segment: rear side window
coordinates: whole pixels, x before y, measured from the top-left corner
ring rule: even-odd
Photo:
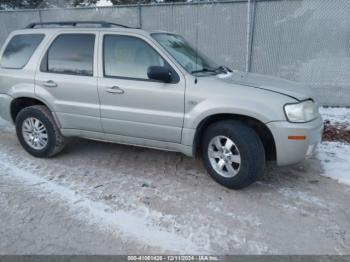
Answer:
[[[46,59],[46,65],[43,71],[65,74],[84,75],[89,76],[93,75],[93,60],[94,54],[95,34],[63,34],[58,36],[50,46],[44,59]]]
[[[5,68],[14,69],[20,69],[24,67],[28,62],[34,52],[45,36],[42,34],[24,34],[22,35],[17,35],[12,38],[9,42],[3,54],[1,61],[1,67]]]

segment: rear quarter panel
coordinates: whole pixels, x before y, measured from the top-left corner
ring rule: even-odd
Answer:
[[[35,79],[36,67],[38,62],[38,58],[41,52],[42,48],[45,43],[47,39],[47,34],[41,31],[36,32],[25,30],[18,30],[13,32],[9,35],[1,49],[1,58],[8,43],[12,38],[14,36],[20,34],[29,34],[38,33],[46,35],[42,41],[36,49],[27,63],[22,69],[12,69],[4,68],[0,67],[0,93],[5,95],[10,96],[11,100],[21,97],[25,97],[36,98],[35,95]],[[8,112],[3,112],[3,115],[10,115],[10,107],[11,101],[10,101],[5,105],[1,109]]]

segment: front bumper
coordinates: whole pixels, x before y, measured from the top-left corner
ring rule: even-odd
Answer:
[[[12,97],[5,94],[0,94],[0,117],[8,121],[11,121],[10,104],[11,103]]]
[[[267,124],[267,125],[272,133],[275,141],[276,147],[277,165],[287,165],[297,163],[301,161],[306,158],[310,157],[314,152],[317,147],[317,145],[321,142],[323,130],[323,121],[321,117],[307,123],[292,123],[285,121],[281,121],[271,122]],[[288,139],[292,136],[305,137],[305,139],[301,140]]]

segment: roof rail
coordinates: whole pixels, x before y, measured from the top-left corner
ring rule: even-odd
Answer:
[[[137,28],[130,27],[120,24],[113,23],[102,21],[66,21],[64,22],[44,22],[32,23],[25,27],[27,29],[32,29],[37,27],[38,26],[48,26],[52,25],[61,26],[70,26],[74,27],[80,24],[84,25],[89,24],[101,25],[100,26],[100,27],[109,28],[115,26],[126,28],[130,28],[137,29]]]

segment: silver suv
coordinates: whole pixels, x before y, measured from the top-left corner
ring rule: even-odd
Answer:
[[[238,189],[247,186],[263,175],[266,160],[276,161],[277,165],[286,165],[298,162],[311,155],[320,141],[323,125],[315,100],[311,98],[306,87],[293,82],[272,77],[236,71],[216,64],[193,48],[179,35],[163,32],[151,32],[104,22],[55,22],[49,23],[30,24],[27,28],[11,33],[1,50],[0,87],[0,116],[16,125],[17,136],[24,149],[36,157],[52,157],[63,149],[68,137],[79,137],[181,152],[188,156],[201,155],[208,173],[219,183],[229,188]]]

